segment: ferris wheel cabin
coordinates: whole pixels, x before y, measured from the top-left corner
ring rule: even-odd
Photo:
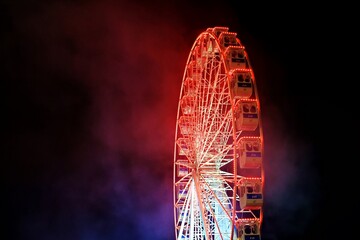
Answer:
[[[260,227],[259,229],[260,224],[259,221],[252,219],[239,219],[236,223],[237,235],[237,239],[240,240],[260,240]]]
[[[236,121],[236,129],[238,130],[253,131],[257,128],[259,123],[257,102],[256,100],[248,99],[242,99],[238,101],[237,102],[235,106],[234,113],[234,114]]]
[[[250,71],[246,69],[235,69],[235,70],[231,72],[230,79],[230,86],[231,96],[233,99],[244,98],[249,98],[252,96],[253,92],[253,84],[252,75]]]
[[[262,165],[262,150],[261,137],[250,136],[248,137],[242,137],[239,141],[238,145],[239,149],[239,158],[240,167],[243,168],[260,168]]]
[[[263,203],[263,194],[261,178],[242,178],[240,182],[240,187],[239,191],[240,201],[241,208],[246,210],[253,209],[259,209],[262,207]]]

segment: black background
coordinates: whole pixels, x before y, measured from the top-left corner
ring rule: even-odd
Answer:
[[[237,33],[248,54],[255,73],[260,99],[264,133],[266,186],[262,240],[345,239],[356,235],[356,214],[360,211],[355,197],[357,189],[357,130],[355,118],[358,76],[350,73],[356,71],[356,46],[352,45],[355,19],[350,6],[323,4],[315,5],[311,2],[291,3],[236,1],[96,1],[31,1],[1,1],[1,75],[5,108],[3,119],[5,150],[2,160],[3,202],[1,239],[72,240],[108,240],[123,239],[164,240],[175,239],[172,200],[172,164],[176,113],[182,77],[188,54],[197,36],[209,27],[226,26]]]

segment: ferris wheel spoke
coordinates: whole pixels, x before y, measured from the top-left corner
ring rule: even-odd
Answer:
[[[227,142],[231,135],[231,131],[229,130],[230,120],[229,116],[231,116],[231,112],[229,110],[226,115],[222,119],[219,125],[217,130],[213,133],[210,133],[210,131],[208,131],[201,149],[200,148],[200,152],[203,154],[201,155],[200,156],[200,166],[204,161],[208,163],[210,161],[204,158],[204,156],[208,155],[210,149],[216,147],[219,155],[221,156],[228,148],[233,146],[231,145],[215,143],[216,139],[220,136],[224,136],[224,132],[225,133],[225,137],[221,138],[219,142],[225,143]],[[214,156],[210,159],[213,160],[217,156]]]
[[[215,140],[218,139],[217,144],[215,143],[216,147],[219,147],[219,141],[227,139],[219,139],[219,135],[225,132],[228,134],[227,137],[232,135],[227,133],[231,132],[227,130],[229,127],[231,119],[232,120],[229,116],[231,115],[231,105],[227,95],[228,89],[227,84],[224,77],[222,80],[218,79],[218,83],[216,85],[221,87],[216,87],[214,84],[214,89],[218,89],[218,93],[216,90],[212,91],[211,97],[209,100],[210,102],[207,107],[207,111],[202,122],[208,124],[202,128],[204,136],[204,142],[201,149],[200,148],[200,153],[204,153],[205,156],[208,152],[205,148],[209,149],[213,145]],[[199,157],[202,158],[202,156]]]
[[[220,205],[220,206],[224,212],[228,217],[230,220],[230,214],[229,212],[230,206],[227,210],[224,206],[228,205],[232,205],[230,201],[228,201],[228,196],[225,192],[233,189],[224,181],[219,178],[215,183],[212,181],[207,180],[204,176],[200,176],[202,181],[203,181],[203,187],[206,188],[206,193],[207,191],[206,197],[208,201],[208,203],[210,203],[209,196],[210,194],[212,200],[210,201],[212,202],[216,202],[222,205]],[[217,186],[213,186],[210,184],[217,184]],[[222,197],[222,199],[219,198]]]
[[[216,82],[216,78],[219,73],[220,69],[219,63],[217,63],[214,67],[214,61],[211,61],[209,70],[205,70],[204,75],[201,80],[202,80],[200,84],[200,97],[201,101],[199,101],[199,117],[197,120],[200,124],[202,126],[201,131],[205,131],[207,126],[203,123],[207,123],[209,119],[211,110],[210,106],[215,93],[213,84]],[[211,82],[213,81],[214,83]]]
[[[230,213],[231,209],[231,203],[226,192],[232,189],[228,188],[225,188],[224,182],[220,179],[215,180],[211,179],[208,179],[201,175],[201,179],[204,196],[205,207],[207,212],[209,224],[211,228],[212,233],[221,237],[226,236],[226,239],[230,239],[229,238],[231,227],[231,217]]]
[[[217,162],[216,163],[219,169],[223,166],[227,165],[228,163],[233,161],[233,155],[231,155],[228,157],[226,157],[233,147],[233,145],[224,145],[223,144],[222,149],[220,149],[217,155],[213,155],[211,158],[206,160],[207,161],[202,161],[200,165],[199,166],[200,168],[211,163],[211,162],[215,162],[216,159],[220,157],[219,156],[221,157],[221,161]]]
[[[185,199],[184,204],[177,208],[178,212],[178,216],[179,216],[175,227],[179,229],[177,239],[179,239],[184,238],[184,237],[189,235],[190,230],[190,226],[187,224],[189,223],[191,219],[190,216],[191,210],[190,205],[191,201],[190,201],[192,193],[193,192],[189,192],[188,197]]]

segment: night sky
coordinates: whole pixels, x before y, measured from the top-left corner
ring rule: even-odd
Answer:
[[[262,113],[265,152],[264,164],[266,179],[262,240],[348,239],[355,235],[355,215],[359,213],[359,206],[354,195],[358,189],[357,170],[356,125],[355,116],[356,76],[349,74],[350,62],[347,29],[352,22],[350,14],[345,14],[340,22],[338,15],[343,12],[338,6],[316,7],[306,3],[289,5],[243,1],[102,1],[44,1],[1,1],[0,7],[2,36],[0,42],[2,94],[5,98],[4,129],[4,150],[2,160],[2,223],[0,234],[1,240],[175,240],[173,216],[172,169],[177,105],[185,64],[192,45],[198,35],[209,27],[224,26],[237,33],[247,52],[256,77]]]

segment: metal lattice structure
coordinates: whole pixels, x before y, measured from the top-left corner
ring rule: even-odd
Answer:
[[[175,136],[174,159],[174,214],[176,239],[207,240],[222,240],[245,239],[259,240],[262,217],[264,174],[262,163],[263,151],[263,137],[261,123],[259,98],[256,87],[254,74],[244,47],[234,32],[229,32],[227,27],[215,27],[208,29],[200,34],[195,41],[189,54],[184,73],[179,98]]]

